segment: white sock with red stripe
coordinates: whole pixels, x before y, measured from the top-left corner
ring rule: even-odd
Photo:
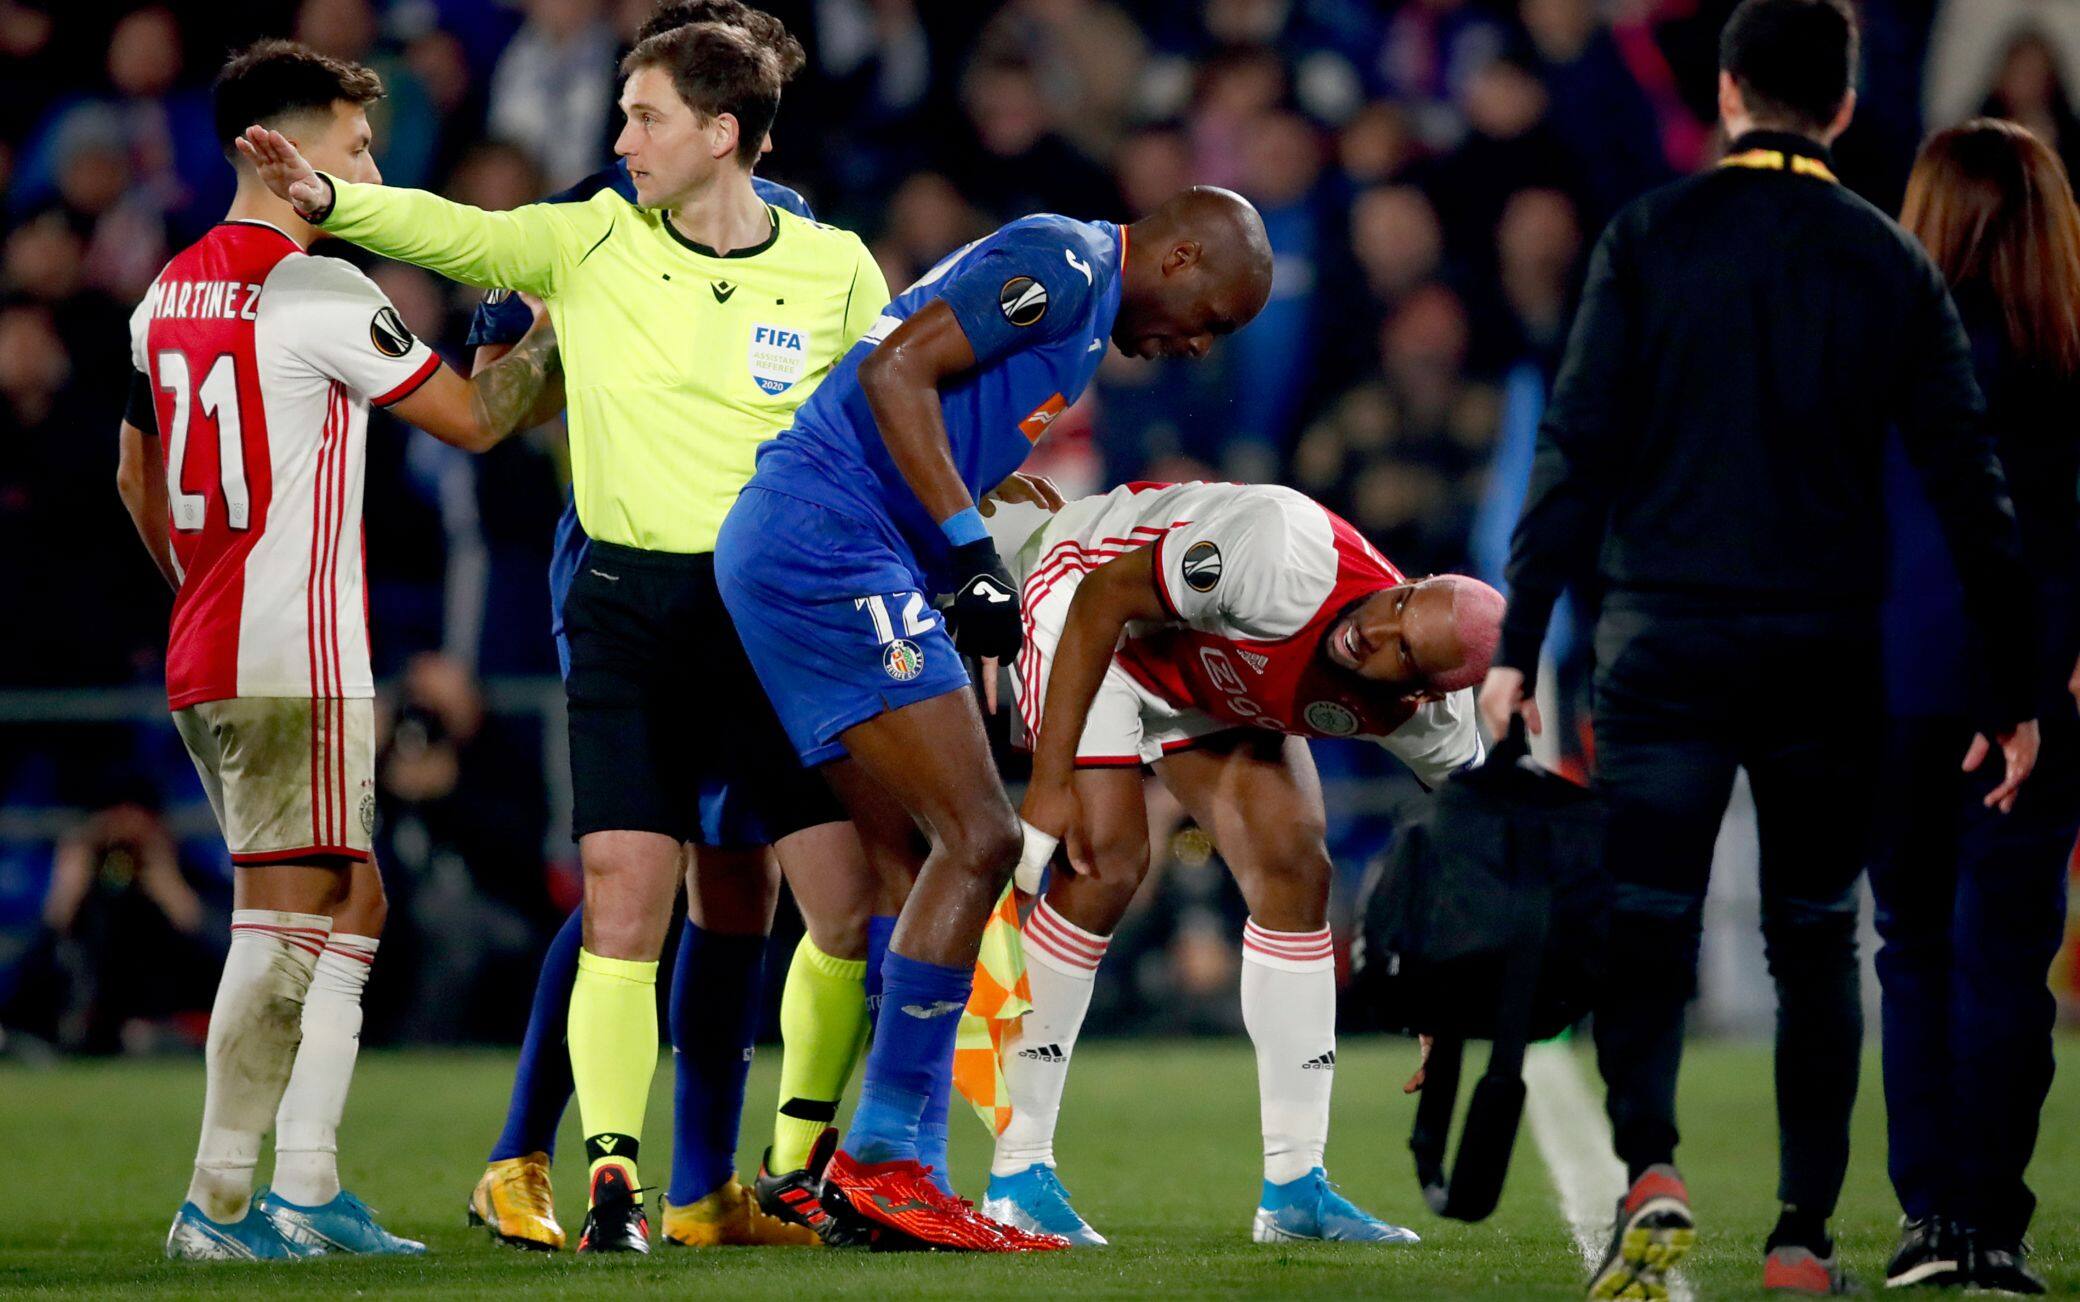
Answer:
[[[276,1156],[273,1189],[289,1202],[304,1206],[320,1206],[338,1196],[337,1134],[357,1056],[362,1019],[361,994],[370,974],[378,944],[378,938],[335,932],[314,967],[302,1013],[302,1039],[289,1083],[281,1099],[276,1120]]]
[[[322,915],[243,909],[233,912],[231,940],[212,1009],[206,1048],[206,1098],[201,1137],[187,1199],[218,1223],[236,1221],[245,1214],[261,1144],[291,1074],[301,1032],[300,1015],[312,973],[329,935],[332,919]]]
[[[1053,1143],[1070,1058],[1091,1001],[1095,975],[1110,939],[1084,930],[1059,915],[1043,897],[1030,915],[1022,935],[1032,1006],[1006,1044],[1003,1071],[1013,1115],[997,1141],[991,1174],[1014,1175],[1037,1163],[1054,1166]]]
[[[1289,1182],[1323,1164],[1335,1062],[1335,989],[1333,941],[1329,928],[1303,933],[1269,931],[1250,919],[1245,924],[1241,989],[1244,1022],[1257,1053],[1266,1180],[1277,1185]]]

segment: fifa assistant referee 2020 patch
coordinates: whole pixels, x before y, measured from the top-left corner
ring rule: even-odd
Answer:
[[[767,394],[777,395],[792,387],[805,374],[809,355],[808,334],[800,329],[757,323],[752,329],[749,348],[749,369],[755,383]]]

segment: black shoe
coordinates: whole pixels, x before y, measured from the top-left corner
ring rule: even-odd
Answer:
[[[651,1247],[646,1213],[624,1167],[607,1164],[593,1176],[590,1206],[577,1247],[579,1253],[637,1252],[648,1253]]]
[[[1936,1288],[1957,1286],[1964,1282],[1961,1257],[1961,1236],[1954,1224],[1940,1217],[1903,1219],[1899,1243],[1886,1269],[1886,1288],[1917,1286]]]
[[[1963,1280],[1971,1289],[2022,1295],[2037,1295],[2047,1293],[2046,1281],[2026,1265],[2027,1246],[2018,1240],[2000,1241],[1968,1231]]]
[[[862,1226],[832,1215],[822,1202],[823,1172],[838,1144],[839,1134],[835,1128],[826,1128],[813,1146],[803,1169],[775,1174],[768,1170],[772,1149],[767,1149],[754,1182],[754,1193],[762,1210],[775,1218],[812,1229],[828,1247],[869,1247],[872,1235]]]

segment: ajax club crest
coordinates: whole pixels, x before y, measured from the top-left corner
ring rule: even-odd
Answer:
[[[1359,720],[1354,712],[1339,703],[1328,701],[1314,701],[1304,709],[1304,718],[1309,727],[1326,736],[1343,737],[1354,735],[1359,728]]]
[[[753,326],[749,347],[749,370],[754,381],[767,395],[779,395],[803,378],[807,366],[808,338],[806,333],[792,328],[761,324]]]

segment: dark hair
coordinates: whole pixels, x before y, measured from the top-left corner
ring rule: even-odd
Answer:
[[[379,76],[367,66],[326,56],[298,42],[267,38],[234,53],[219,72],[212,88],[215,132],[226,157],[237,159],[233,141],[253,124],[276,126],[283,117],[306,112],[330,112],[334,104],[342,101],[363,107],[383,97],[384,90]]]
[[[653,66],[667,71],[680,98],[698,114],[711,118],[727,113],[735,117],[739,128],[737,156],[747,167],[755,163],[777,113],[782,87],[786,80],[780,56],[742,28],[709,21],[671,28],[639,43],[621,63],[623,77]]]
[[[2065,168],[2056,153],[2026,128],[2008,121],[1980,118],[1935,134],[1924,146],[1911,173],[1901,221],[1923,244],[1955,292],[1999,304],[2008,343],[2022,358],[2068,375],[2080,373],[2080,215]]]
[[[773,52],[779,61],[782,82],[791,80],[806,64],[806,56],[800,44],[779,18],[736,0],[661,0],[652,16],[637,29],[635,40],[638,45],[652,37],[695,23],[718,23],[739,28]]]
[[[1743,0],[1722,28],[1719,45],[1719,64],[1737,83],[1751,113],[1758,121],[1813,132],[1824,130],[1838,112],[1853,83],[1858,56],[1858,26],[1847,0]]]

